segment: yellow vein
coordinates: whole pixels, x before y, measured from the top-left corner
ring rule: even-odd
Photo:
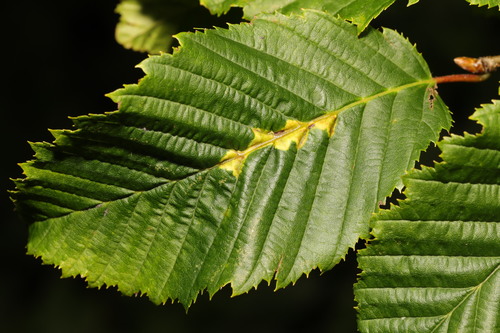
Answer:
[[[232,154],[226,154],[225,158],[222,161],[215,165],[215,167],[222,167],[236,161],[243,161],[250,154],[258,150],[271,145],[274,145],[281,140],[286,138],[290,138],[302,132],[306,133],[308,129],[312,128],[319,124],[333,122],[340,113],[359,105],[365,104],[375,99],[410,88],[422,85],[435,84],[435,81],[431,78],[419,81],[388,89],[373,95],[366,97],[360,99],[344,106],[339,109],[328,112],[308,122],[303,122],[295,121],[291,127],[275,132],[268,132],[269,139],[261,141],[258,141],[254,144],[250,145],[247,149],[239,151],[232,151]],[[332,135],[332,129],[329,129],[329,135]],[[298,147],[300,147],[303,143],[301,141]],[[263,134],[266,131],[260,130]]]

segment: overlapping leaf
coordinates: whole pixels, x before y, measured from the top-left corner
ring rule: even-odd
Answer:
[[[262,13],[271,13],[277,11],[285,14],[298,13],[304,8],[326,11],[333,15],[338,15],[343,18],[349,20],[358,25],[358,32],[363,31],[374,18],[378,16],[381,12],[394,3],[395,0],[328,0],[324,1],[312,0],[200,0],[200,3],[208,8],[213,14],[221,14],[225,13],[232,7],[242,7],[244,10],[244,18],[251,19],[256,15]],[[409,5],[419,2],[418,0],[408,0]]]
[[[474,5],[483,6],[487,5],[488,7],[489,8],[497,6],[498,6],[500,10],[500,0],[466,0],[469,2]]]
[[[196,6],[196,0],[122,0],[116,10],[120,15],[120,21],[116,29],[116,40],[125,47],[138,51],[143,51],[155,54],[161,51],[168,51],[171,43],[172,35],[177,31],[180,20],[185,21],[192,15],[190,11]],[[358,33],[363,31],[373,19],[395,2],[395,0],[330,0],[326,1],[308,0],[249,0],[200,0],[201,4],[208,8],[214,14],[223,14],[228,12],[231,7],[242,7],[244,11],[244,18],[250,19],[261,13],[271,13],[277,11],[287,14],[298,13],[304,8],[322,10],[349,20],[358,26]],[[499,0],[466,0],[475,5],[493,7],[500,5]],[[408,0],[408,5],[416,4],[419,0]]]
[[[169,49],[172,36],[177,30],[179,19],[185,20],[189,16],[188,12],[197,1],[147,0],[122,0],[116,10],[120,15],[120,21],[116,29],[116,40],[125,47],[138,51],[144,51],[155,54]],[[324,10],[350,20],[358,26],[358,32],[363,31],[371,21],[396,0],[354,0],[332,0],[328,1],[306,0],[293,1],[287,0],[276,1],[272,0],[254,0],[250,1],[244,0],[200,0],[201,4],[208,8],[214,14],[223,14],[228,12],[231,7],[244,7],[244,18],[251,19],[256,15],[262,13],[271,13],[275,11],[280,11],[285,14],[298,13],[304,8]],[[418,0],[410,0],[409,5],[418,2]]]
[[[168,51],[172,41],[172,35],[176,33],[180,22],[188,20],[192,10],[197,7],[197,0],[122,0],[117,6],[116,11],[120,16],[120,20],[117,25],[115,35],[118,42],[125,47],[138,51],[153,53],[158,53],[161,51]]]
[[[54,131],[55,142],[33,144],[37,159],[23,165],[27,179],[17,181],[18,191],[15,195],[19,210],[35,221],[30,228],[28,252],[60,267],[64,276],[83,275],[91,286],[116,285],[124,294],[145,293],[155,302],[177,299],[187,306],[206,288],[211,295],[230,282],[235,294],[245,292],[262,282],[276,278],[277,287],[283,287],[317,267],[324,270],[334,266],[359,239],[368,235],[368,220],[379,204],[400,182],[400,178],[431,140],[436,140],[441,129],[450,126],[449,112],[434,92],[434,82],[424,61],[411,45],[395,32],[370,30],[359,39],[355,26],[321,12],[307,11],[301,16],[263,15],[248,24],[178,36],[182,46],[172,55],[153,56],[140,65],[147,75],[136,85],[129,85],[111,95],[119,105],[119,111],[103,115],[92,115],[75,118],[75,130]]]
[[[439,145],[443,152],[443,162],[434,167],[412,172],[405,180],[407,199],[401,202],[401,206],[379,214],[373,226],[375,241],[359,253],[359,263],[363,273],[354,291],[359,304],[359,328],[363,332],[497,332],[499,328],[500,307],[500,101],[477,110],[473,117],[485,126],[482,134],[475,136],[445,138]]]

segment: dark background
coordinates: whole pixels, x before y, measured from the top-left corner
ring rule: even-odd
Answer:
[[[346,261],[321,276],[315,271],[299,280],[296,285],[276,292],[265,284],[245,295],[230,298],[230,290],[227,286],[210,301],[203,294],[187,313],[180,304],[154,305],[145,298],[124,297],[112,289],[89,289],[82,279],[60,279],[60,271],[50,266],[42,266],[40,260],[25,255],[27,224],[16,217],[6,191],[14,188],[9,178],[21,177],[20,168],[15,164],[31,159],[32,153],[26,141],[52,141],[46,128],[66,128],[72,125],[67,117],[115,110],[115,105],[103,95],[118,88],[123,84],[136,82],[143,74],[133,67],[146,56],[123,48],[114,41],[114,28],[118,18],[114,10],[117,1],[8,1],[2,6],[2,58],[3,86],[0,90],[2,159],[0,184],[1,230],[0,253],[1,264],[0,283],[0,332],[199,332],[356,332],[352,286],[357,274],[355,257],[351,253]],[[424,1],[407,9],[405,1],[399,1],[376,20],[373,25],[390,27],[402,33],[417,45],[435,76],[462,72],[452,63],[455,56],[476,56],[500,54],[500,14],[498,10],[469,6],[465,0]],[[453,132],[476,131],[481,128],[467,119],[475,107],[498,97],[498,81],[500,77],[498,73],[487,82],[476,84],[457,83],[439,86],[439,92],[454,114],[455,124]],[[229,18],[216,19],[201,8],[197,27],[219,25],[226,20],[237,21],[242,11],[232,10]]]

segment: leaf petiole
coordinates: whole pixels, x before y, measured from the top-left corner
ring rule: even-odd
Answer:
[[[438,84],[444,83],[459,82],[480,82],[484,81],[489,78],[490,74],[488,73],[486,74],[479,75],[475,74],[457,74],[435,77],[433,78],[437,85]]]

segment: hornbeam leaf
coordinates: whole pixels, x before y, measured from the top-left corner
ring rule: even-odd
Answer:
[[[359,303],[359,329],[364,332],[497,332],[500,315],[500,138],[500,100],[484,106],[473,115],[484,127],[483,132],[476,136],[468,134],[464,137],[453,136],[439,143],[442,153],[443,162],[432,168],[414,171],[405,178],[407,200],[401,201],[400,206],[379,213],[373,224],[374,241],[359,253],[358,261],[362,270],[361,279],[355,287],[356,298]]]
[[[172,40],[172,35],[176,33],[181,22],[187,20],[199,6],[196,0],[123,0],[116,6],[116,11],[120,16],[120,20],[116,27],[115,36],[117,41],[125,47],[138,51],[156,54],[162,51],[164,52],[169,50]]]
[[[33,143],[36,159],[23,165],[26,178],[17,182],[18,191],[15,196],[19,210],[36,221],[30,227],[28,252],[60,267],[64,276],[84,275],[91,286],[116,285],[124,294],[145,293],[157,304],[175,298],[188,307],[204,289],[212,295],[226,284],[231,284],[234,294],[244,293],[264,280],[276,279],[277,288],[284,287],[315,268],[326,270],[338,263],[359,238],[368,236],[368,220],[382,200],[401,184],[400,177],[441,130],[450,126],[450,114],[434,90],[435,84],[424,61],[411,44],[395,32],[370,30],[359,39],[355,26],[322,12],[306,11],[303,16],[263,15],[249,23],[201,32],[179,34],[181,47],[173,53],[150,57],[140,65],[147,75],[137,84],[128,86],[111,94],[120,111],[74,118],[75,130],[53,131],[54,143]]]
[[[120,16],[120,20],[117,25],[115,35],[117,41],[125,47],[138,51],[148,51],[152,53],[156,53],[160,51],[166,51],[171,43],[171,37],[175,32],[175,28],[172,23],[165,20],[153,17],[154,11],[149,10],[148,14],[143,8],[143,2],[136,0],[124,0],[116,6],[116,11]]]
[[[500,10],[500,0],[466,0],[469,2],[473,5],[483,6],[487,5],[489,9],[490,8],[497,6],[498,6]]]
[[[271,13],[277,11],[285,14],[298,13],[304,8],[326,11],[333,15],[337,15],[358,25],[358,33],[362,32],[374,18],[378,16],[383,11],[393,4],[395,0],[327,0],[323,1],[313,0],[200,0],[200,3],[206,7],[214,14],[224,14],[232,7],[242,7],[244,11],[244,18],[251,19],[256,15],[262,13]],[[409,0],[408,5],[416,4],[419,0]]]

